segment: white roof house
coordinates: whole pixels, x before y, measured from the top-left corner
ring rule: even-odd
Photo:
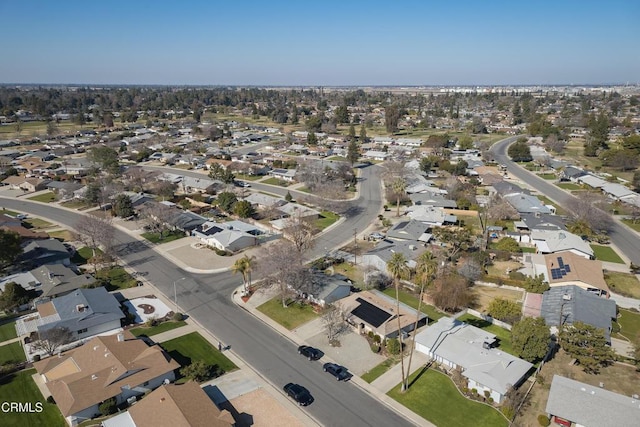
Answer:
[[[372,150],[368,150],[370,151],[365,152],[363,156],[368,159],[376,160],[379,161],[383,161],[387,159],[389,155],[387,152]]]
[[[444,317],[415,336],[416,349],[434,358],[437,362],[452,368],[462,367],[462,375],[468,379],[468,389],[475,389],[481,394],[489,390],[490,396],[499,404],[511,387],[519,385],[524,379],[532,364],[502,351],[500,348],[494,348],[496,336],[488,332],[453,318]]]
[[[608,196],[617,200],[621,200],[635,196],[637,194],[625,186],[617,183],[607,183],[601,187],[601,190],[608,195]]]
[[[543,230],[535,229],[531,231],[531,238],[536,247],[538,252],[544,254],[554,253],[564,251],[569,251],[589,259],[594,259],[594,254],[593,249],[580,237],[567,231],[561,230]]]
[[[593,188],[600,188],[608,183],[607,182],[607,181],[590,174],[589,174],[578,177],[577,180],[578,182],[589,186]]]
[[[445,223],[457,223],[457,217],[446,213],[443,208],[427,205],[415,205],[407,208],[406,212],[411,219],[422,222],[428,225],[437,226],[441,226]]]
[[[637,395],[627,396],[615,393],[602,388],[583,383],[554,374],[548,398],[546,408],[546,412],[553,417],[553,421],[568,421],[584,427],[613,426],[637,426],[640,419],[640,400]]]

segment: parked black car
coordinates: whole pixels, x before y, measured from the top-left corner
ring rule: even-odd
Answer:
[[[307,406],[313,402],[314,400],[309,391],[304,387],[298,384],[293,383],[289,383],[284,386],[284,390],[288,396],[294,399],[299,405],[303,406]]]
[[[351,377],[347,369],[339,365],[332,363],[325,363],[323,366],[323,370],[328,373],[334,376],[338,381],[346,380]]]
[[[298,353],[302,355],[307,358],[311,361],[320,359],[321,355],[320,351],[319,350],[309,346],[304,345],[299,347],[298,348]]]

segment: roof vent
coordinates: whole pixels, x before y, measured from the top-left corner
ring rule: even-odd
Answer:
[[[91,380],[96,380],[98,378],[97,375],[93,374],[92,373]]]
[[[86,308],[84,304],[79,304],[77,305],[76,306],[76,311],[80,313],[84,312]]]
[[[122,342],[125,341],[124,336],[124,334],[122,333],[118,333],[117,336],[117,340],[118,342]]]

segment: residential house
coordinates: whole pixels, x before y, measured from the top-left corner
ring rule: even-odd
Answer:
[[[33,177],[33,178],[18,175],[16,176],[10,176],[1,182],[6,185],[10,185],[12,189],[18,189],[22,190],[26,192],[34,192],[39,191],[45,189],[50,180],[46,179],[38,178]]]
[[[0,278],[0,292],[4,292],[6,284],[13,282],[19,285],[26,290],[37,290],[38,283],[35,277],[29,272],[20,272],[18,273],[14,273]]]
[[[71,264],[70,259],[71,256],[66,247],[61,242],[56,239],[50,238],[51,239],[36,240],[29,242],[24,246],[22,255],[17,260],[34,268],[46,264],[62,264],[68,266]]]
[[[513,194],[504,195],[503,198],[508,203],[519,213],[523,214],[530,213],[537,213],[544,214],[555,213],[555,207],[546,205],[539,199],[534,196],[522,193],[515,193]]]
[[[235,424],[233,418],[227,410],[220,411],[202,388],[196,382],[190,381],[181,385],[172,384],[162,385],[124,412],[101,422],[102,427],[155,427],[165,425],[175,427],[230,427]]]
[[[276,178],[281,179],[287,181],[293,181],[295,177],[297,170],[295,169],[285,169],[275,168],[270,171],[269,174]]]
[[[389,156],[389,154],[388,153],[383,151],[369,150],[369,151],[364,152],[363,157],[368,160],[382,161],[386,160]]]
[[[58,196],[60,200],[66,200],[74,198],[74,192],[84,187],[84,185],[78,183],[66,181],[50,181],[46,186],[46,188],[54,192]]]
[[[103,287],[89,289],[78,289],[72,292],[35,306],[38,312],[20,319],[16,323],[16,329],[19,336],[28,335],[35,332],[41,333],[42,331],[57,327],[67,327],[72,334],[72,341],[80,340],[88,337],[121,328],[121,320],[125,317],[116,298]]]
[[[351,281],[346,278],[348,277],[338,274],[329,275],[319,272],[315,274],[314,280],[316,284],[313,294],[309,293],[304,296],[313,303],[323,307],[328,304],[332,304],[350,295],[352,285]]]
[[[447,214],[444,209],[429,205],[415,205],[407,208],[406,213],[411,219],[422,222],[432,227],[437,226],[441,226],[445,224],[454,224],[458,221],[456,215]]]
[[[388,238],[396,240],[420,241],[428,244],[432,237],[432,234],[426,232],[430,227],[426,224],[422,222],[414,220],[410,220],[408,221],[401,221],[393,225],[386,234]]]
[[[617,183],[607,183],[601,187],[602,192],[612,199],[619,201],[626,201],[626,199],[636,196],[637,194],[625,186]]]
[[[537,249],[537,253],[547,254],[566,251],[569,251],[589,259],[594,259],[594,253],[592,247],[580,237],[567,231],[561,230],[543,230],[535,229],[531,231],[531,238]]]
[[[574,425],[587,427],[616,426],[632,427],[637,425],[640,418],[640,400],[637,395],[627,396],[612,392],[602,387],[598,387],[554,374],[551,384],[545,410],[555,424],[567,427]]]
[[[96,278],[88,274],[77,274],[69,268],[61,264],[44,265],[30,271],[31,275],[35,278],[37,282],[36,286],[40,286],[41,294],[39,297],[48,299],[58,297],[69,293],[80,288],[86,287],[96,282]]]
[[[287,203],[286,201],[281,198],[268,195],[260,193],[251,193],[250,195],[244,198],[244,200],[249,202],[253,206],[260,209],[264,209],[281,206]]]
[[[321,213],[315,209],[299,204],[290,202],[283,205],[277,207],[276,210],[281,213],[283,217],[290,217],[303,218],[307,220],[317,219]]]
[[[191,234],[199,238],[204,244],[223,250],[235,252],[257,244],[259,236],[265,233],[258,228],[249,224],[239,221],[231,221],[227,223],[217,223],[212,221],[208,221],[196,227]]]
[[[585,175],[578,177],[576,180],[578,183],[587,185],[593,188],[600,188],[608,183],[606,180],[602,179],[591,174],[585,174]]]
[[[69,425],[74,426],[87,419],[99,416],[99,404],[111,398],[115,398],[118,405],[130,398],[140,396],[174,380],[175,376],[174,372],[180,365],[174,360],[158,345],[150,346],[140,339],[136,339],[130,332],[125,331],[116,335],[95,337],[80,347],[61,353],[59,357],[50,357],[33,364]]]
[[[520,385],[533,365],[526,361],[511,355],[496,347],[496,335],[453,318],[443,317],[415,336],[415,349],[431,357],[438,363],[452,369],[461,369],[461,375],[468,379],[468,389],[476,389],[482,396],[486,391],[495,402],[501,403],[509,390]]]
[[[573,166],[567,166],[561,171],[560,176],[560,180],[565,181],[570,181],[576,183],[578,182],[578,178],[582,177],[587,173],[581,169],[577,168]]]
[[[569,325],[579,321],[603,330],[607,341],[609,341],[612,328],[612,323],[616,318],[617,314],[615,301],[610,299],[602,298],[577,286],[557,286],[551,288],[543,293],[540,315],[544,318],[548,326],[557,328],[561,325]]]
[[[209,220],[204,217],[193,212],[180,210],[181,209],[175,209],[176,213],[169,221],[170,224],[174,229],[189,233],[195,229],[202,224],[203,224]]]
[[[525,268],[521,271],[534,277],[542,274],[550,287],[563,286],[577,286],[596,295],[609,298],[610,294],[610,290],[604,278],[602,262],[595,260],[590,260],[568,251],[545,255],[539,254],[527,254],[525,257]]]
[[[456,209],[457,205],[456,201],[444,198],[439,192],[428,192],[426,191],[424,192],[409,194],[409,198],[410,198],[414,205],[424,205],[431,206],[437,208],[441,208]]]
[[[386,271],[387,262],[390,260],[394,253],[400,253],[404,255],[407,260],[407,266],[411,268],[415,267],[416,264],[414,260],[425,250],[424,246],[412,241],[393,241],[385,239],[381,241],[372,249],[362,255],[362,264],[366,266],[371,266],[382,272]]]
[[[427,323],[427,316],[403,303],[400,303],[400,312],[396,311],[396,300],[378,291],[373,290],[356,293],[335,302],[346,315],[347,322],[358,329],[359,333],[372,332],[384,339],[398,337],[400,330],[403,335],[413,331],[417,315],[419,328]],[[400,319],[400,327],[398,327],[398,315]]]

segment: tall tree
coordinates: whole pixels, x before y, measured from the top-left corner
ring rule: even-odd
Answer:
[[[405,193],[407,186],[406,180],[400,177],[396,177],[392,182],[391,187],[394,194],[396,198],[397,212],[396,216],[399,217],[400,215],[400,202]]]
[[[367,143],[368,141],[368,139],[365,125],[363,123],[360,129],[359,138],[361,143]]]
[[[15,309],[20,306],[27,303],[36,296],[35,293],[26,290],[19,284],[14,282],[10,282],[5,284],[4,290],[0,294],[0,310],[7,311]]]
[[[531,317],[526,317],[514,324],[511,332],[512,342],[512,347],[517,356],[531,362],[542,360],[549,350],[550,338],[549,328],[546,324],[544,318],[539,317],[535,318]]]
[[[416,271],[416,278],[419,284],[420,288],[417,311],[413,329],[414,338],[410,349],[409,358],[407,366],[407,375],[410,375],[412,359],[415,347],[415,337],[421,312],[421,308],[424,296],[425,287],[428,287],[432,282],[437,272],[437,259],[432,251],[426,251],[419,256],[417,260]],[[408,381],[406,388],[409,387]]]
[[[128,195],[124,194],[119,194],[114,200],[112,208],[113,213],[117,216],[123,218],[127,218],[133,216],[135,212],[132,203],[131,199]]]
[[[404,392],[407,388],[407,381],[404,364],[404,353],[402,350],[402,336],[399,295],[400,279],[406,276],[408,271],[407,260],[402,253],[395,252],[387,263],[387,270],[391,275],[394,281],[394,284],[396,296],[396,314],[398,329],[398,335],[400,342],[401,373],[402,381],[401,390]]]
[[[228,167],[226,168],[221,165],[217,163],[213,163],[210,167],[209,176],[210,178],[218,180],[223,182],[227,184],[233,183],[235,179],[235,176],[232,170]]]
[[[240,273],[242,277],[243,281],[243,288],[245,292],[249,291],[251,284],[251,273],[255,265],[255,257],[253,256],[249,257],[245,255],[241,258],[237,259],[234,263],[231,268],[233,274]]]
[[[113,174],[118,174],[120,168],[118,154],[114,149],[107,146],[96,146],[88,151],[88,159],[95,163],[104,171]]]
[[[358,160],[360,156],[358,146],[356,141],[355,138],[349,141],[347,152],[347,158],[351,165],[353,166]]]
[[[395,104],[393,104],[385,107],[385,127],[388,133],[395,133],[398,129],[398,125],[401,113],[399,107]]]
[[[609,364],[614,358],[613,352],[607,344],[603,329],[597,328],[591,325],[581,322],[575,322],[571,325],[565,324],[562,328],[559,338],[561,347],[570,355],[575,358],[587,373],[598,373],[600,367]]]
[[[314,226],[308,218],[302,216],[300,212],[289,217],[285,222],[284,232],[286,237],[292,242],[297,252],[301,254],[301,256],[309,249],[313,247],[315,243],[313,239],[314,233],[316,231]]]
[[[16,232],[0,229],[0,270],[12,264],[22,252],[20,235]]]
[[[54,354],[56,350],[62,346],[71,342],[73,336],[70,330],[65,327],[53,327],[43,331],[38,334],[38,340],[32,344],[33,348],[43,351],[50,356]]]

